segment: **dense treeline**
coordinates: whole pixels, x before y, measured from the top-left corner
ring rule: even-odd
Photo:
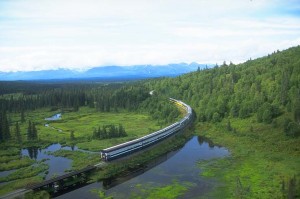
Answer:
[[[63,87],[63,84],[45,84],[36,82],[20,81],[11,82],[9,81],[0,81],[0,95],[8,94],[21,93],[28,95],[37,93],[46,89],[52,89],[60,87]]]
[[[107,125],[100,127],[97,128],[99,129],[94,129],[93,134],[93,138],[96,139],[101,139],[99,140],[106,139],[122,137],[126,137],[127,135],[127,134],[124,127],[120,123],[119,126],[116,126],[112,124],[111,125]]]
[[[286,134],[292,136],[296,136],[300,135],[299,119],[300,111],[300,47],[294,47],[281,52],[277,51],[265,57],[254,60],[250,60],[242,64],[237,65],[224,63],[211,69],[201,70],[174,78],[168,78],[158,81],[152,80],[150,88],[175,98],[182,99],[191,105],[197,113],[198,121],[202,122],[207,121],[218,122],[225,118],[235,117],[244,118],[255,116],[258,122],[271,123],[275,125],[282,125]],[[276,118],[283,113],[286,117],[284,124],[279,123]]]
[[[170,123],[176,120],[176,119],[180,114],[179,110],[173,105],[175,104],[170,103],[167,97],[162,97],[164,96],[154,94],[151,98],[147,98],[140,106],[140,110],[144,110],[150,113],[150,114],[153,119],[158,121],[158,123],[162,125],[166,123]]]
[[[0,99],[0,110],[4,110],[10,112],[21,112],[25,110],[33,110],[44,107],[69,108],[73,108],[76,112],[80,106],[87,106],[98,109],[98,111],[105,112],[115,111],[119,108],[131,110],[137,109],[139,104],[149,96],[149,91],[142,86],[134,85],[125,86],[121,84],[99,85],[79,84],[81,85],[68,85],[64,87],[50,88],[49,90],[47,87],[43,90],[39,92],[34,92],[34,94],[27,94],[21,93],[12,95],[2,96]]]
[[[167,97],[150,96],[148,86],[138,82],[106,84],[88,84],[48,85],[46,85],[43,90],[39,83],[37,86],[32,86],[32,91],[30,90],[28,85],[23,86],[16,82],[0,82],[0,86],[6,85],[14,91],[18,91],[18,93],[11,94],[9,90],[4,94],[0,96],[0,142],[11,139],[11,129],[17,129],[19,124],[12,124],[8,118],[9,114],[14,113],[20,113],[20,120],[17,121],[23,124],[26,120],[26,112],[45,107],[49,108],[53,111],[59,109],[62,113],[67,110],[70,111],[78,111],[83,106],[87,106],[95,109],[100,112],[117,112],[121,110],[144,112],[150,113],[150,115],[162,125],[174,121],[179,114],[177,108],[169,103]],[[28,141],[33,141],[37,140],[34,121],[29,121],[28,125],[27,138]],[[19,132],[18,131],[13,134],[14,140],[20,140]],[[114,133],[113,135],[103,136],[99,136],[102,137],[115,137]]]

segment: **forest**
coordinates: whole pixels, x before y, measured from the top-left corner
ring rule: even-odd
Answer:
[[[0,119],[1,123],[0,128],[0,141],[18,140],[17,133],[12,133],[19,130],[12,130],[17,129],[18,123],[22,123],[26,121],[25,116],[27,112],[43,108],[49,108],[53,111],[58,110],[63,113],[68,111],[77,112],[80,107],[88,107],[100,112],[113,112],[117,113],[120,110],[124,110],[138,112],[147,112],[162,125],[171,122],[178,116],[179,112],[176,107],[172,106],[168,101],[168,98],[160,95],[151,97],[148,88],[139,82],[120,84],[122,83],[108,84],[69,84],[65,85],[57,84],[46,84],[43,89],[43,83],[36,83],[30,91],[31,83],[25,83],[12,82],[9,84],[6,82],[2,82],[2,87],[6,87],[7,93],[2,94],[0,98]],[[16,113],[20,115],[18,122],[13,124],[9,116],[9,114]],[[17,93],[11,93],[9,89],[9,87],[13,91]],[[33,140],[31,135],[27,140]]]
[[[212,198],[271,198],[294,198],[299,196],[300,138],[300,45],[283,51],[276,51],[266,56],[254,60],[250,59],[242,64],[226,63],[209,68],[192,72],[173,78],[161,78],[119,83],[80,83],[60,84],[40,82],[0,82],[0,141],[3,147],[14,145],[22,146],[19,125],[27,126],[26,141],[23,134],[23,144],[31,145],[33,143],[44,142],[44,138],[40,139],[36,123],[28,114],[38,110],[49,110],[53,112],[72,113],[70,118],[76,118],[76,113],[85,112],[87,108],[99,113],[107,114],[124,112],[147,113],[161,127],[176,120],[180,114],[179,110],[167,100],[170,97],[181,100],[190,105],[196,113],[195,130],[194,135],[203,135],[209,138],[219,145],[227,147],[231,153],[230,157],[218,160],[199,162],[198,166],[202,169],[202,176],[218,179],[225,184],[217,190],[213,190]],[[95,141],[105,142],[110,139],[125,139],[129,133],[128,127],[121,123],[110,123],[103,125],[93,124],[90,138],[86,136],[89,144]],[[76,140],[79,144],[79,138],[71,132],[69,140]],[[154,91],[152,96],[149,91]]]
[[[203,172],[200,176],[221,180],[225,185],[217,189],[208,197],[217,198],[297,198],[300,194],[300,175],[299,171],[300,163],[300,55],[300,45],[283,51],[276,51],[264,57],[253,60],[249,60],[242,64],[224,63],[210,69],[200,70],[173,78],[167,78],[160,80],[151,80],[149,84],[151,89],[182,100],[191,105],[197,115],[196,130],[195,134],[205,136],[211,139],[216,143],[226,147],[230,150],[232,156],[223,159],[199,162],[199,166]]]
[[[252,116],[256,117],[257,122],[262,123],[271,124],[282,129],[287,136],[296,137],[300,135],[300,49],[299,46],[281,52],[277,51],[264,57],[254,60],[249,60],[244,63],[237,65],[231,63],[227,64],[226,62],[219,66],[217,65],[211,69],[200,70],[173,78],[168,78],[161,80],[152,80],[150,84],[152,89],[169,96],[183,100],[192,106],[197,114],[197,122],[211,122],[215,123],[220,122],[224,119],[230,121],[230,118],[237,118],[244,119]],[[276,119],[281,115],[285,116],[283,120]]]

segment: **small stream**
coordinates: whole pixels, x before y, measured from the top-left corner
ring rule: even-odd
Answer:
[[[187,142],[181,149],[171,152],[160,157],[148,165],[148,169],[132,174],[132,176],[121,177],[109,182],[96,182],[69,192],[55,198],[58,199],[89,198],[100,198],[90,190],[94,189],[99,190],[105,190],[106,196],[113,196],[113,198],[128,198],[132,197],[132,194],[140,192],[139,187],[147,188],[148,187],[159,187],[169,185],[175,180],[181,183],[190,183],[192,185],[182,198],[189,198],[202,195],[213,189],[216,186],[218,186],[218,182],[204,178],[200,176],[201,171],[197,164],[198,161],[224,157],[230,155],[226,148],[215,145],[209,140],[199,136],[195,136]]]

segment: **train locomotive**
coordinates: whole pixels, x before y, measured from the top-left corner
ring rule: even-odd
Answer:
[[[154,144],[174,134],[184,127],[188,124],[192,117],[192,111],[191,107],[186,104],[182,101],[171,98],[169,100],[174,103],[186,110],[186,114],[187,113],[184,118],[179,121],[172,124],[164,128],[150,134],[137,139],[132,140],[115,146],[104,149],[100,151],[101,158],[105,161],[109,161],[126,155],[142,149]]]

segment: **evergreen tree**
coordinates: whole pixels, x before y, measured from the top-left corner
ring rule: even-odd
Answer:
[[[107,139],[108,138],[108,134],[105,126],[102,127],[103,139]]]
[[[4,113],[0,112],[0,142],[4,141],[4,123],[2,122],[4,122],[3,118],[3,114]]]
[[[227,123],[227,129],[228,131],[232,131],[232,128],[230,120],[228,120]]]
[[[98,133],[96,129],[97,128],[94,128],[93,133],[93,137],[94,139],[98,139],[98,137],[97,133]]]
[[[21,123],[23,123],[27,120],[25,120],[25,116],[24,109],[22,107],[21,114]]]
[[[70,138],[72,141],[75,140],[74,130],[71,130],[70,134]]]
[[[0,111],[0,141],[6,141],[10,139],[10,130],[9,123],[6,113],[6,111],[2,111],[1,113]]]
[[[300,126],[300,102],[299,98],[296,102],[294,112],[294,118],[295,122],[299,124]]]
[[[20,129],[19,123],[17,122],[16,121],[15,132],[15,136],[16,140],[20,145],[22,143],[22,139]]]
[[[27,134],[27,140],[29,141],[33,140],[33,136],[32,131],[33,133],[32,128],[32,123],[30,119],[28,123]]]
[[[33,140],[37,140],[38,138],[38,134],[35,123],[33,121],[32,126],[32,138]]]

